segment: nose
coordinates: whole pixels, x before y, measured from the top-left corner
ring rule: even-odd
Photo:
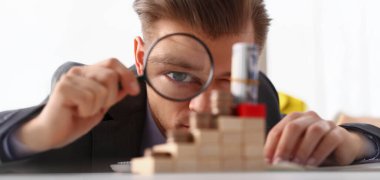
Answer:
[[[226,91],[217,81],[213,80],[209,87],[204,91],[202,93],[195,97],[190,100],[189,107],[190,111],[201,113],[212,113],[211,103],[211,98],[212,91],[216,90],[219,91]]]
[[[210,100],[211,89],[209,86],[208,90],[207,90],[203,92],[199,95],[190,100],[189,107],[190,111],[192,111],[200,113],[211,113]]]

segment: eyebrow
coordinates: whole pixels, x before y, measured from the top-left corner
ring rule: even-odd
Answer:
[[[229,80],[231,80],[231,72],[225,72],[220,74],[214,75],[214,77],[215,79],[226,78]]]
[[[148,59],[148,62],[153,63],[159,63],[171,65],[185,69],[198,71],[202,71],[204,69],[202,65],[198,65],[198,66],[193,63],[189,63],[189,60],[185,60],[178,58],[170,56],[161,57],[153,56]],[[210,65],[211,67],[211,64]]]

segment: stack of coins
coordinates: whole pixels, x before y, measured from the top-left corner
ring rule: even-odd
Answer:
[[[231,115],[232,113],[233,101],[233,97],[231,93],[224,91],[217,90],[213,90],[211,93],[210,102],[211,100],[211,110],[212,114],[217,115]]]
[[[183,143],[187,143],[194,142],[194,138],[192,134],[188,131],[186,130],[171,130],[167,132],[167,141],[170,142]]]

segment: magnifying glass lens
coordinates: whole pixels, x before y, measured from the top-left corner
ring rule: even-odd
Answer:
[[[213,73],[212,68],[212,58],[206,46],[198,39],[193,36],[184,34],[173,34],[160,39],[153,44],[145,58],[145,75],[148,83],[157,93],[166,98],[177,101],[189,100],[202,92],[208,85],[211,81]]]

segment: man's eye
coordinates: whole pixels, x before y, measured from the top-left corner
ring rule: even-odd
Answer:
[[[167,73],[167,76],[171,79],[175,81],[182,82],[190,82],[192,81],[192,77],[188,74],[187,73],[175,72],[169,72],[171,73]]]

